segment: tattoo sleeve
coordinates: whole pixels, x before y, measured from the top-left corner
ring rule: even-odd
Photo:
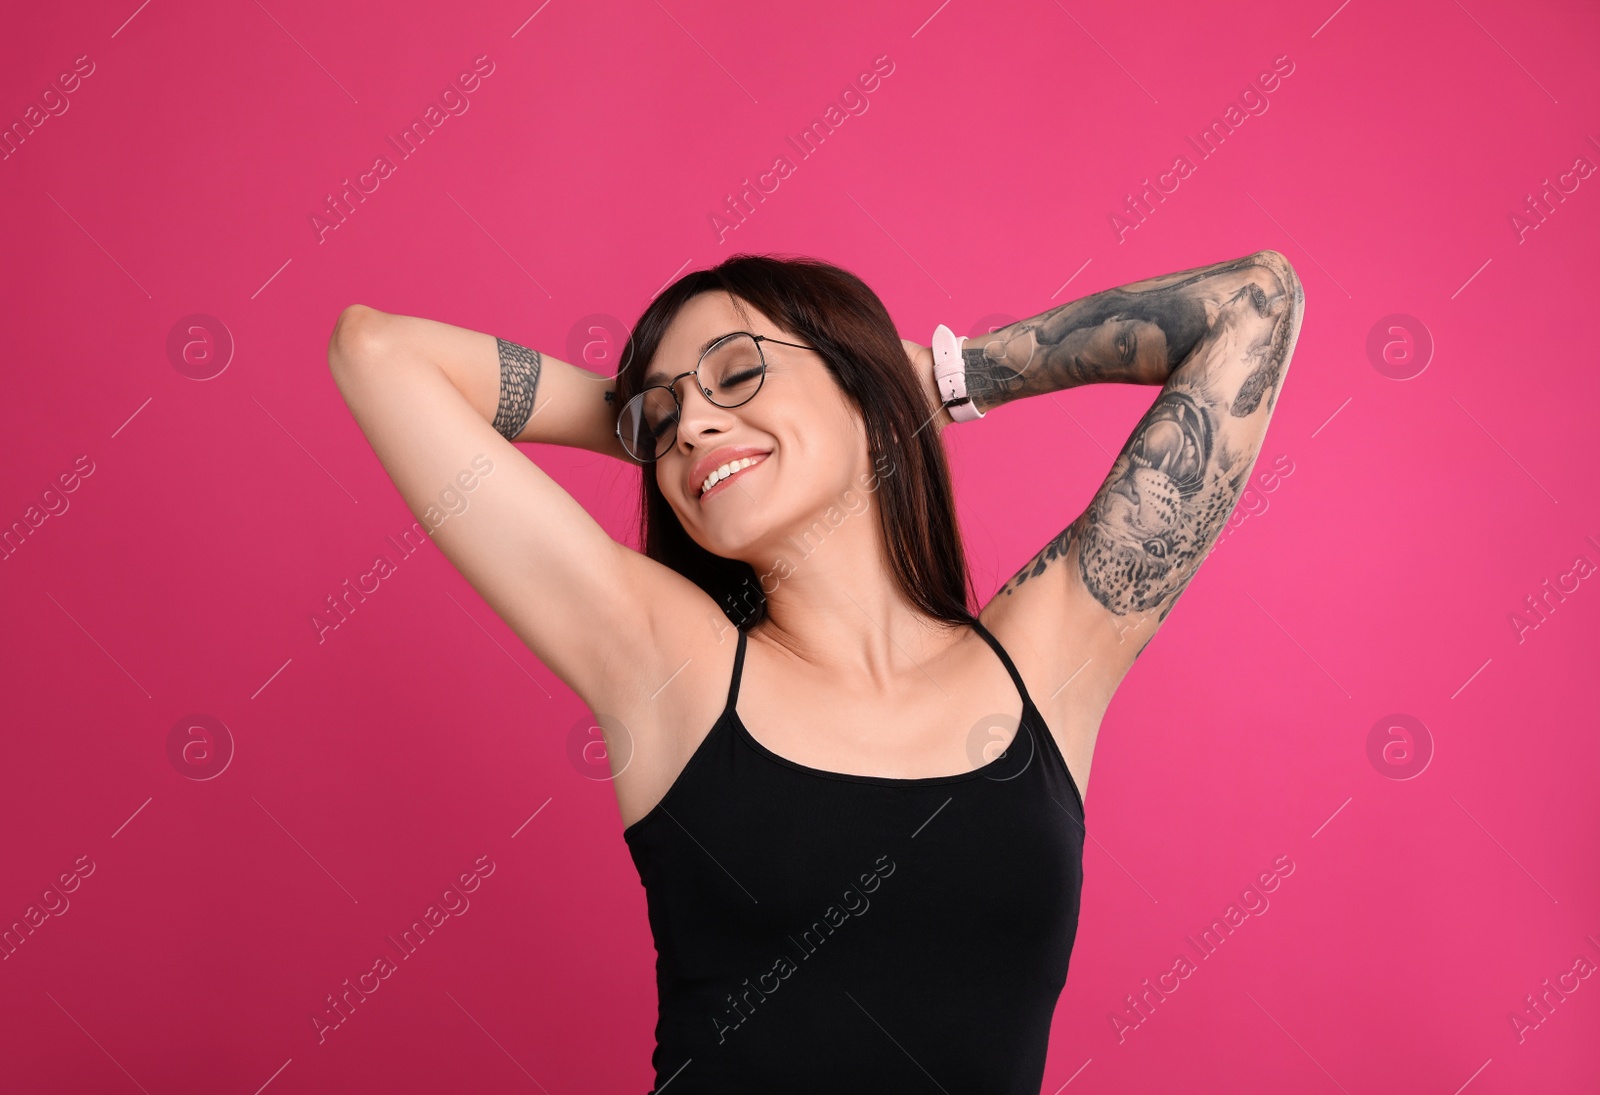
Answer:
[[[1264,253],[1149,279],[1090,295],[1005,327],[982,339],[969,339],[963,349],[968,394],[983,411],[1022,397],[1093,383],[1163,384],[1178,365],[1190,356],[1219,313],[1246,279],[1260,276]]]
[[[500,367],[499,399],[496,414],[492,424],[494,429],[508,440],[515,441],[525,427],[532,415],[542,364],[541,354],[537,351],[503,339],[496,338]]]
[[[1134,658],[1155,630],[1140,625],[1164,620],[1210,549],[1237,502],[1255,462],[1298,335],[1304,296],[1298,277],[1283,256],[1270,250],[1247,258],[1142,283],[1085,299],[1016,326],[1030,332],[1029,366],[993,389],[1001,400],[1094,380],[1150,383],[1145,377],[1164,377],[1163,390],[1133,430],[1102,486],[1081,516],[1049,542],[1001,588],[1008,596],[1059,561],[1072,567],[1094,599],[1115,617],[1119,633],[1139,627],[1143,636]],[[1075,348],[1063,355],[1054,351],[1077,340],[1115,349],[1119,357],[1092,356]],[[1162,301],[1129,319],[1129,300]],[[1117,304],[1089,307],[1100,298]],[[1142,333],[1129,330],[1127,324],[1142,324]]]

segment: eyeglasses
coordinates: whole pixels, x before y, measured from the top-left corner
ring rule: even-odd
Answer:
[[[713,405],[728,409],[748,403],[763,385],[767,365],[760,344],[767,341],[802,349],[815,348],[741,331],[722,336],[703,352],[694,370],[677,375],[665,383],[652,385],[630,399],[623,407],[617,423],[617,435],[627,453],[641,463],[651,463],[666,453],[675,441],[682,405],[674,385],[685,376],[695,376],[699,390]]]

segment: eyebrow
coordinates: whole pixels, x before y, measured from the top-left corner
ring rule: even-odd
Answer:
[[[665,372],[658,370],[653,370],[645,374],[642,384],[644,388],[663,383],[668,376]],[[713,344],[730,334],[742,332],[731,331],[711,337],[702,344],[697,354],[697,362]]]

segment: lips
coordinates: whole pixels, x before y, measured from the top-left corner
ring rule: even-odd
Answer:
[[[700,501],[704,502],[712,496],[721,492],[734,480],[743,477],[748,472],[765,462],[766,456],[760,455],[754,455],[748,458],[755,462],[734,471],[729,475],[717,481],[710,490],[698,496]],[[732,463],[737,461],[726,461],[723,463]],[[747,458],[736,458],[742,460]]]
[[[770,455],[770,450],[751,445],[724,446],[694,462],[690,469],[686,486],[690,497],[698,499],[702,497],[700,489],[706,478],[723,465],[747,458],[764,458]],[[723,485],[724,480],[712,488],[713,492]],[[730,479],[738,476],[741,472],[736,472]]]

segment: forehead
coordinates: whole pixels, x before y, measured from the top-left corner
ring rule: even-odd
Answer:
[[[700,293],[682,307],[669,325],[658,346],[650,367],[643,379],[644,385],[663,384],[672,376],[692,369],[706,348],[717,339],[731,332],[741,330],[759,333],[772,328],[770,321],[754,306],[723,291]]]

